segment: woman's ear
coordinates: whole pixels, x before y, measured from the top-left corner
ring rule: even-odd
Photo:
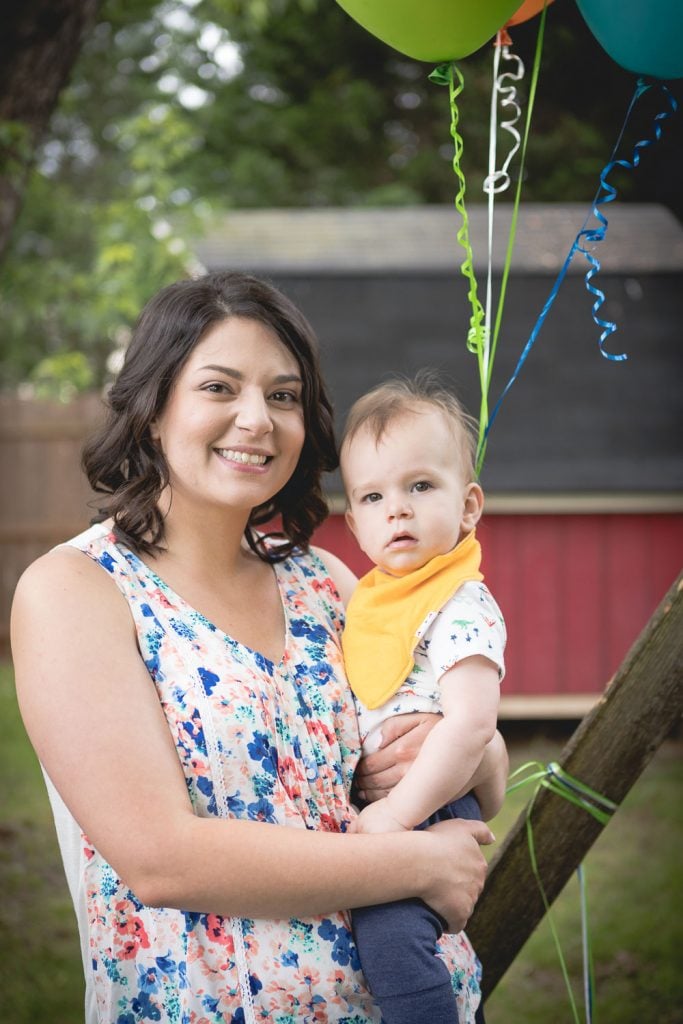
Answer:
[[[460,526],[461,534],[465,534],[471,532],[477,524],[483,512],[484,500],[483,490],[479,484],[475,482],[471,482],[466,487],[464,491],[463,507]]]

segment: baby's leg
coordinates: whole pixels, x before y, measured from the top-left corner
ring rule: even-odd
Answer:
[[[434,954],[436,942],[443,932],[443,920],[419,899],[410,899],[352,910],[353,929],[363,971],[371,991],[381,1011],[384,1024],[457,1024],[458,1018],[456,1001],[448,971],[442,960]]]

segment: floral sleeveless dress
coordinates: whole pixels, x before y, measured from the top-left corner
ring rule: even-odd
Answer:
[[[99,524],[70,542],[100,564],[125,596],[136,626],[139,649],[155,685],[171,731],[196,815],[273,822],[286,827],[341,832],[349,819],[349,790],[360,747],[352,697],[345,680],[339,639],[343,612],[337,590],[315,554],[300,554],[274,566],[287,621],[286,651],[279,665],[230,638],[179,597],[136,556]],[[151,1021],[167,1024],[364,1024],[379,1024],[380,1016],[365,986],[346,912],[309,919],[274,920],[231,918],[142,905],[82,834],[83,893],[89,960],[86,982],[99,1024],[134,1024]],[[443,937],[441,950],[459,994],[460,1024],[472,1023],[479,1000],[478,964],[465,935]]]

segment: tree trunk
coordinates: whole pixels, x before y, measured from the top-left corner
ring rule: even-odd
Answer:
[[[558,761],[567,773],[619,805],[662,742],[680,720],[683,705],[683,576],[679,577],[634,645],[597,706],[580,724]],[[524,809],[491,865],[485,889],[466,930],[483,964],[484,997],[490,994],[544,915],[543,902],[531,868]],[[548,900],[554,901],[604,827],[588,813],[543,788],[538,794],[532,812],[533,835],[539,872]]]
[[[28,174],[36,149],[79,52],[85,32],[94,22],[101,0],[22,0],[4,5],[0,38],[0,260],[5,253],[14,223],[18,215]]]

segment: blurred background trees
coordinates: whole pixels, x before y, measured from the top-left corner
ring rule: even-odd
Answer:
[[[100,385],[113,369],[139,308],[158,287],[195,269],[192,242],[212,218],[232,208],[281,206],[384,205],[451,202],[454,188],[447,94],[427,80],[430,67],[397,54],[356,25],[332,0],[161,0],[63,0],[47,7],[68,9],[79,22],[62,65],[74,64],[44,133],[40,118],[30,121],[31,96],[47,110],[40,64],[21,87],[28,96],[16,118],[7,103],[0,107],[0,142],[5,156],[0,169],[0,196],[10,177],[24,197],[0,271],[0,306],[3,321],[1,386],[14,388],[23,381],[41,393],[65,397],[74,390]],[[557,0],[550,9],[523,195],[523,201],[590,200],[615,141],[636,81],[601,50],[570,0]],[[487,158],[492,49],[486,47],[461,63],[466,85],[460,106],[469,202],[481,201]],[[675,123],[635,173],[617,179],[621,199],[664,202],[682,215],[675,157],[680,150],[680,128]],[[513,30],[513,47],[526,61],[528,86],[538,24],[536,19]],[[34,28],[45,31],[45,2],[33,0],[22,8],[21,40]],[[655,97],[632,130],[650,132],[650,117],[663,106]],[[7,30],[3,46],[18,45]]]

